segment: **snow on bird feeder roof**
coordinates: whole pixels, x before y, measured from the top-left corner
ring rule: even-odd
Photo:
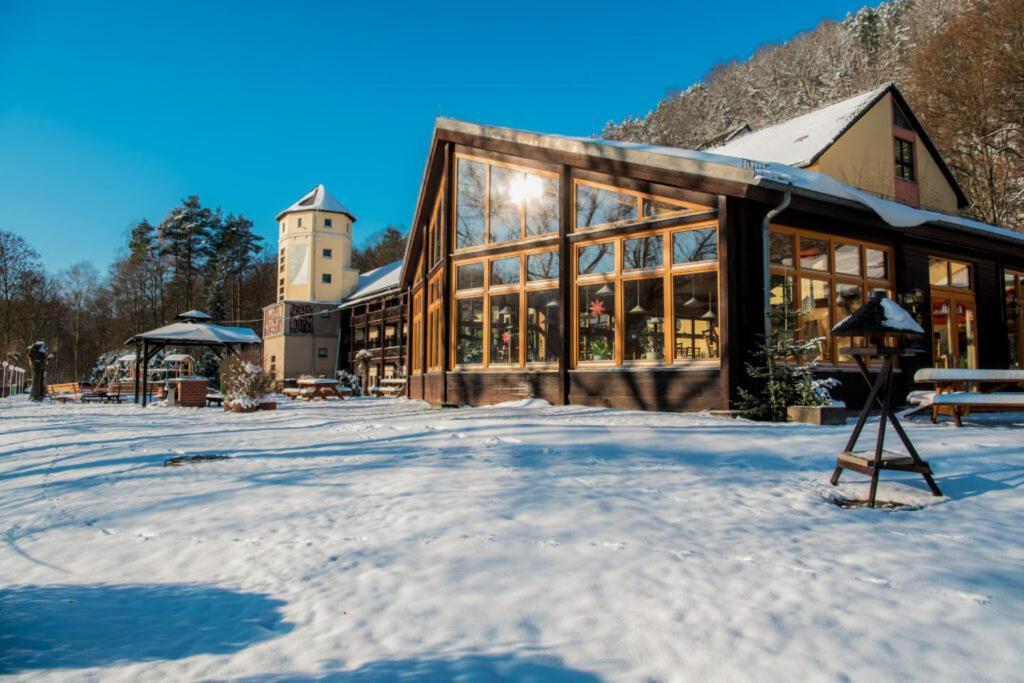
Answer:
[[[910,314],[896,302],[888,298],[884,292],[875,292],[871,298],[860,308],[834,326],[831,333],[835,336],[851,336],[877,334],[923,334],[924,330]]]

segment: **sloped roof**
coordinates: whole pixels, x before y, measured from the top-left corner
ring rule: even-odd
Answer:
[[[187,321],[212,321],[213,319],[210,315],[202,311],[195,309],[193,309],[179,314],[174,317],[178,320]]]
[[[410,256],[424,224],[423,218],[428,210],[425,193],[433,156],[439,153],[438,140],[486,139],[503,145],[537,149],[560,154],[568,158],[583,156],[745,185],[758,186],[775,191],[790,190],[803,196],[871,211],[893,228],[912,228],[928,224],[1024,244],[1024,233],[994,226],[957,215],[915,208],[890,200],[880,198],[822,173],[777,162],[761,162],[722,153],[721,149],[699,151],[637,143],[533,132],[511,128],[483,125],[441,117],[436,120],[435,131],[417,201],[413,224],[406,250],[406,263],[415,264]],[[411,283],[411,272],[403,277],[403,284]]]
[[[345,299],[340,308],[347,308],[367,299],[372,298],[389,290],[399,289],[403,260],[398,260],[377,268],[360,275],[356,289]]]
[[[894,84],[888,83],[883,86],[815,110],[802,115],[735,138],[719,146],[707,149],[712,152],[759,161],[777,163],[801,167],[812,165],[848,128],[877,102]]]
[[[171,344],[219,346],[230,344],[259,344],[263,341],[253,330],[243,327],[232,327],[208,323],[176,322],[153,330],[133,336],[127,343],[133,343],[137,341],[144,341],[159,342]]]
[[[278,214],[276,220],[289,213],[303,211],[309,211],[313,210],[346,214],[355,222],[357,218],[328,192],[323,184],[319,184],[289,207]]]

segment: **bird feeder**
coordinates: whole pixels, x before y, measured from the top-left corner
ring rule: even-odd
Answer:
[[[920,473],[935,496],[943,495],[932,477],[932,471],[928,463],[921,459],[892,408],[894,370],[900,356],[913,356],[916,351],[907,349],[906,338],[923,335],[924,331],[909,313],[893,300],[887,298],[884,292],[876,292],[867,303],[832,328],[832,337],[852,337],[859,341],[851,348],[841,349],[843,353],[853,358],[870,391],[845,448],[839,455],[831,480],[831,485],[837,485],[843,470],[848,469],[871,477],[868,505],[875,508],[878,481],[881,470],[912,472]],[[880,409],[878,431],[873,451],[857,451],[856,446],[871,411],[876,407]],[[884,444],[887,427],[890,421],[908,454],[884,450]],[[867,362],[874,358],[882,359],[881,370],[873,379]]]

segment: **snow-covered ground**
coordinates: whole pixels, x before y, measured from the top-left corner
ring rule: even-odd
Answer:
[[[440,411],[417,402],[387,399],[282,405],[280,410],[247,415],[201,410],[95,405],[31,405],[18,399],[0,404],[0,672],[27,678],[130,680],[254,679],[417,680],[1023,680],[1024,656],[1024,416],[974,418],[962,429],[915,420],[909,431],[948,497],[932,499],[918,478],[885,479],[879,498],[923,504],[917,510],[842,509],[826,479],[850,428],[755,424],[706,416],[537,406]],[[175,455],[226,455],[231,459],[164,468],[162,463]],[[865,478],[847,473],[841,491],[863,499]]]

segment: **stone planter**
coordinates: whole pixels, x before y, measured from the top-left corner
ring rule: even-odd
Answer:
[[[786,409],[789,422],[796,422],[817,425],[844,425],[846,421],[846,411],[845,407],[827,406],[791,406]]]

